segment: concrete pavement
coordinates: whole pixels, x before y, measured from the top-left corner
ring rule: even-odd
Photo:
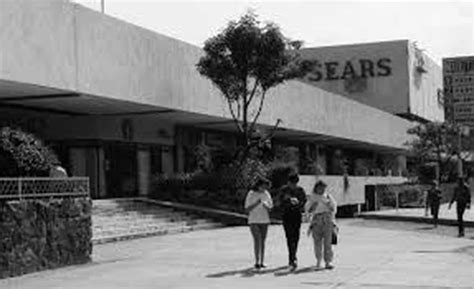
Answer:
[[[401,208],[397,210],[395,209],[381,210],[379,211],[365,212],[360,215],[365,218],[380,219],[406,221],[411,221],[423,223],[432,223],[432,218],[431,214],[425,216],[425,208]],[[451,209],[448,209],[448,204],[442,204],[438,216],[440,224],[452,225],[456,225],[457,221],[456,204],[454,203]],[[466,227],[474,227],[474,208],[465,210],[463,218]]]
[[[282,266],[287,264],[286,248],[282,226],[272,226],[269,230],[266,261],[268,268],[259,273],[249,269],[253,263],[251,238],[247,227],[237,227],[194,232],[141,239],[95,246],[92,264],[52,270],[0,281],[0,289],[55,288],[242,288],[246,287],[263,288],[446,288],[474,288],[474,230],[468,229],[466,238],[456,238],[444,235],[431,234],[424,230],[404,230],[393,227],[367,226],[368,221],[357,219],[339,220],[341,230],[340,243],[336,248],[335,270],[315,271],[311,239],[303,235],[307,225],[303,226],[299,254],[299,269],[290,275]]]

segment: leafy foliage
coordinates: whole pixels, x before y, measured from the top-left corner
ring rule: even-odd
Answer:
[[[302,77],[312,69],[314,62],[302,60],[296,52],[302,47],[301,41],[291,41],[283,36],[278,26],[273,23],[261,24],[254,13],[249,12],[236,21],[231,21],[223,31],[205,42],[203,55],[197,64],[197,68],[200,73],[211,80],[215,86],[219,89],[227,101],[230,113],[241,136],[245,149],[240,158],[245,159],[251,146],[256,146],[266,138],[254,138],[253,134],[256,130],[256,123],[261,113],[267,92],[271,88],[288,80]],[[280,121],[276,121],[275,128],[279,125]]]
[[[461,153],[470,148],[470,139],[467,135],[464,128],[458,124],[447,122],[432,122],[424,124],[420,124],[408,130],[408,134],[415,135],[415,139],[408,143],[415,161],[420,165],[419,170],[420,172],[427,169],[421,167],[434,162],[439,168],[439,181],[446,181],[453,172],[456,167],[453,162],[455,156],[462,159],[466,156]]]
[[[0,176],[7,177],[30,176],[48,176],[50,170],[54,165],[59,164],[57,156],[37,138],[31,134],[26,133],[20,130],[12,129],[8,127],[5,127],[0,130]]]

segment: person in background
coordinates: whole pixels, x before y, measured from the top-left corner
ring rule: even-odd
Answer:
[[[252,189],[248,193],[245,200],[245,209],[248,214],[248,222],[253,239],[254,244],[255,266],[254,264],[255,269],[265,268],[264,260],[265,246],[265,242],[270,221],[269,211],[273,208],[273,202],[270,194],[268,190],[270,183],[267,179],[259,178]]]
[[[457,215],[458,227],[458,237],[464,237],[464,227],[463,216],[466,208],[470,210],[471,200],[471,195],[470,190],[466,183],[465,184],[464,178],[460,177],[458,180],[458,183],[454,190],[453,196],[449,204],[448,209],[452,208],[451,207],[453,202],[456,202]]]
[[[437,227],[438,221],[438,217],[440,206],[442,195],[442,193],[436,180],[433,180],[430,185],[431,185],[427,192],[425,207],[427,211],[428,207],[433,218],[433,221],[434,227]]]
[[[308,230],[308,234],[312,234],[314,241],[314,249],[317,263],[315,267],[321,268],[322,251],[324,253],[325,269],[333,269],[334,267],[332,264],[333,259],[332,240],[332,235],[337,207],[336,201],[334,199],[326,190],[327,185],[321,181],[317,181],[314,187],[313,193],[309,196],[305,206],[306,213],[312,215],[311,222]]]
[[[302,220],[302,215],[306,201],[306,195],[303,189],[297,185],[299,178],[296,173],[291,173],[288,178],[288,184],[282,188],[279,197],[279,203],[282,209],[282,216],[283,226],[287,242],[290,269],[295,270],[297,267],[297,249],[300,236],[300,231]]]

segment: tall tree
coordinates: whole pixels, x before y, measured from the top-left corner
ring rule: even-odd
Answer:
[[[204,53],[197,65],[197,69],[201,74],[210,79],[226,99],[230,113],[244,145],[242,158],[246,158],[251,148],[266,140],[255,136],[257,122],[261,114],[268,90],[288,80],[302,77],[312,69],[313,62],[300,59],[297,52],[302,46],[302,41],[291,41],[283,35],[279,27],[273,23],[260,24],[255,13],[249,11],[237,21],[231,21],[223,31],[207,40],[204,46]],[[281,121],[280,118],[275,124],[272,131],[267,138],[271,136]]]
[[[431,122],[424,124],[420,124],[408,130],[408,134],[415,135],[414,139],[408,143],[413,157],[418,167],[420,173],[421,168],[429,163],[435,163],[439,170],[438,181],[443,182],[448,180],[449,176],[456,172],[455,170],[457,167],[454,162],[457,158],[465,161],[469,155],[462,152],[472,151],[471,140],[465,127],[451,122]]]

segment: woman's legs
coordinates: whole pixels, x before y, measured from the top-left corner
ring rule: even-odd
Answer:
[[[324,214],[323,236],[324,250],[324,260],[326,264],[326,267],[332,267],[331,263],[333,259],[332,240],[332,235],[333,227],[332,216],[328,214]]]
[[[314,251],[318,268],[321,264],[322,254],[322,243],[323,239],[322,228],[322,223],[321,216],[315,216],[313,220],[312,229],[312,233],[314,244]]]
[[[254,250],[255,264],[258,265],[260,261],[260,253],[261,235],[260,230],[258,224],[249,224],[250,229],[253,239],[254,246]]]
[[[261,241],[260,246],[260,265],[263,265],[264,261],[265,249],[265,243],[267,235],[268,229],[268,224],[260,224]]]
[[[324,249],[324,260],[327,267],[332,267],[331,263],[333,259],[332,242],[332,231],[333,227],[332,216],[329,214],[321,214],[314,217],[313,222],[313,229],[314,249],[318,268],[321,264],[322,254]]]

